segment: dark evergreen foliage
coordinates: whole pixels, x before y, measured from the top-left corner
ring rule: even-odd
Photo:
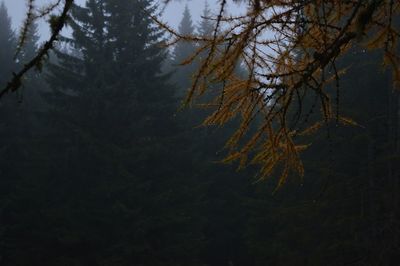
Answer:
[[[180,43],[170,56],[159,44],[163,39],[163,33],[156,28],[147,14],[155,12],[154,3],[149,0],[88,0],[84,7],[74,6],[70,22],[73,36],[61,38],[62,43],[54,53],[46,70],[46,83],[33,71],[27,78],[25,89],[0,100],[0,265],[227,265],[399,265],[399,146],[399,92],[392,90],[388,71],[374,72],[380,55],[364,53],[363,48],[355,49],[340,64],[345,66],[353,63],[353,68],[341,82],[339,91],[334,87],[330,88],[330,97],[340,104],[340,114],[353,118],[361,126],[349,127],[333,124],[325,125],[304,155],[306,174],[304,180],[292,181],[273,193],[277,181],[273,178],[265,182],[256,182],[254,168],[237,172],[235,166],[217,163],[224,157],[223,145],[239,121],[233,121],[225,127],[201,127],[200,123],[208,113],[207,109],[193,109],[178,111],[183,92],[190,83],[190,74],[197,69],[195,65],[178,66],[179,62],[196,50],[196,46],[185,43]],[[22,52],[14,60],[15,38],[4,3],[0,8],[0,83],[13,67],[28,60],[37,48],[37,38],[34,25]],[[211,34],[211,21],[206,19],[210,11],[206,5],[201,22],[195,30],[187,8],[179,28],[182,33],[198,32],[205,36]],[[311,97],[304,100],[304,119],[315,120],[314,113],[321,107]],[[246,75],[245,71],[238,65],[237,75]],[[223,84],[216,84],[214,90],[219,91]],[[170,64],[168,71],[163,71],[165,63]],[[308,136],[298,136],[307,142]]]
[[[1,76],[0,81],[0,85],[4,87],[6,83],[11,76],[12,69],[15,69],[15,64],[13,58],[14,53],[16,44],[16,38],[14,33],[11,27],[11,19],[8,14],[6,7],[3,1],[0,4],[0,45],[3,49],[0,49],[0,63],[1,61],[0,70]]]
[[[212,36],[214,29],[214,24],[211,19],[211,11],[208,2],[205,2],[205,5],[202,13],[202,17],[198,26],[198,31],[199,35],[204,37],[208,37]]]
[[[162,34],[156,29],[145,11],[152,13],[151,1],[132,1],[128,9],[125,1],[88,1],[86,7],[74,7],[72,24],[74,38],[66,40],[75,53],[57,51],[58,63],[50,67],[49,81],[52,91],[44,95],[51,107],[46,116],[53,124],[53,131],[50,136],[54,141],[49,148],[51,154],[55,153],[56,165],[65,165],[54,170],[54,175],[61,179],[52,190],[58,190],[61,196],[60,208],[68,212],[73,206],[77,206],[69,220],[65,221],[66,230],[60,236],[75,236],[64,244],[73,246],[86,244],[92,263],[113,262],[120,265],[142,264],[151,265],[172,264],[176,261],[195,263],[197,255],[196,242],[201,243],[201,234],[192,231],[188,224],[196,225],[195,209],[189,207],[196,203],[196,198],[188,190],[193,179],[187,177],[179,170],[181,162],[175,152],[180,140],[175,136],[179,131],[174,116],[176,110],[175,89],[167,83],[168,76],[161,73],[161,66],[166,54],[158,45]],[[72,223],[78,223],[86,226],[71,227]],[[102,233],[111,235],[103,238]],[[184,245],[188,240],[193,244]]]
[[[195,62],[188,64],[187,65],[185,61],[189,59],[196,50],[197,48],[193,42],[189,42],[179,41],[175,47],[172,55],[172,59],[170,65],[176,72],[174,73],[173,80],[176,84],[179,89],[178,92],[178,97],[184,98],[191,84],[192,79],[191,78],[195,72],[197,67],[198,67]],[[178,29],[179,33],[183,35],[193,35],[195,31],[195,28],[192,21],[190,12],[186,4],[184,11],[183,16]]]

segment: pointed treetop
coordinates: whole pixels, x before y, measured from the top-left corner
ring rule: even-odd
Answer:
[[[193,23],[188,5],[186,5],[183,14],[183,16],[178,29],[179,33],[183,35],[193,35],[195,29],[194,28]]]
[[[6,84],[7,80],[11,75],[13,69],[15,65],[14,64],[13,56],[15,51],[16,41],[14,32],[11,27],[11,18],[9,17],[7,9],[4,2],[1,0],[0,7],[0,87],[2,87]]]
[[[185,41],[180,41],[174,49],[173,56],[175,63],[175,64],[179,64],[186,60],[189,56],[195,52],[196,48],[194,43]],[[179,34],[189,36],[194,35],[195,31],[195,28],[193,24],[191,16],[190,11],[187,5],[186,4],[183,14],[183,16],[178,29]]]
[[[32,22],[32,24],[28,27],[26,36],[26,40],[24,44],[21,48],[21,55],[20,53],[19,59],[23,61],[24,62],[26,62],[34,57],[37,51],[38,47],[38,43],[40,38],[38,34],[38,26],[37,22]]]
[[[0,13],[3,14],[3,12],[9,13],[7,11],[7,9],[4,1],[1,1],[0,4]]]
[[[14,39],[14,32],[12,31],[11,24],[11,19],[9,15],[8,16],[8,11],[4,1],[1,1],[0,6],[0,35],[1,35],[0,39],[1,43],[4,43],[4,41],[9,42],[13,37]]]
[[[210,19],[211,15],[211,10],[207,1],[206,0],[205,4],[201,18],[201,20],[198,26],[198,31],[199,35],[204,37],[211,36],[213,31],[214,31],[214,25]]]

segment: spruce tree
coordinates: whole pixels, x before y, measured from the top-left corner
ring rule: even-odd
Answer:
[[[191,62],[193,63],[181,65],[194,54],[196,50],[196,45],[192,42],[179,41],[174,48],[171,64],[175,67],[174,79],[173,79],[179,88],[178,93],[179,98],[183,98],[187,92],[187,90],[191,84],[191,78],[195,72],[198,66],[195,62]],[[194,35],[195,31],[190,12],[188,6],[186,5],[184,10],[182,19],[179,25],[178,30],[179,34],[186,35]]]
[[[204,37],[208,37],[212,36],[214,29],[214,24],[211,19],[211,10],[207,1],[206,0],[205,5],[203,11],[201,20],[197,28],[197,30],[200,36]]]
[[[28,28],[24,45],[23,46],[17,55],[17,60],[20,64],[24,64],[30,61],[36,54],[38,47],[38,43],[40,38],[38,34],[38,24],[34,21]]]
[[[191,42],[187,42],[181,41],[177,43],[177,44],[174,48],[173,58],[175,63],[179,64],[186,60],[190,56],[192,55],[196,48],[194,44]],[[179,25],[178,30],[179,34],[186,35],[184,36],[189,35],[189,36],[194,35],[195,31],[195,30],[191,16],[190,11],[187,5],[186,4],[181,21]]]
[[[54,204],[44,204],[42,212],[46,217],[41,220],[49,228],[45,232],[39,223],[32,223],[32,233],[45,236],[47,240],[32,248],[22,260],[44,259],[45,254],[40,250],[52,250],[53,256],[45,257],[49,264],[55,265],[60,258],[56,254],[68,249],[65,261],[84,264],[157,265],[195,264],[201,241],[199,221],[194,206],[197,199],[192,187],[193,179],[185,175],[183,155],[178,152],[185,144],[177,138],[179,130],[174,117],[176,109],[175,88],[168,83],[169,76],[161,74],[161,67],[167,52],[158,45],[163,35],[153,24],[148,14],[155,11],[151,1],[88,0],[84,7],[74,6],[70,22],[72,30],[72,37],[62,37],[64,49],[54,51],[57,57],[47,69],[50,90],[42,94],[50,108],[40,116],[45,125],[49,125],[42,156],[52,159],[45,162],[46,173],[41,177],[40,195],[31,203],[38,209],[41,203],[56,200]],[[39,221],[38,215],[31,213],[34,221]],[[27,233],[25,238],[32,239],[34,235]]]
[[[33,69],[27,73],[25,83],[20,90],[21,96],[21,100],[22,108],[27,111],[28,115],[32,119],[36,119],[36,112],[43,109],[43,101],[40,96],[41,92],[45,91],[46,87],[43,76],[37,69]],[[35,22],[33,22],[28,29],[24,45],[16,56],[16,61],[18,62],[18,66],[21,67],[28,62],[35,56],[37,51],[39,47],[39,41],[40,37],[38,33],[38,24]]]
[[[11,26],[11,19],[8,14],[8,11],[4,3],[3,0],[0,4],[0,54],[0,86],[3,88],[11,76],[11,72],[15,69],[15,62],[13,59],[15,51],[16,45],[16,41],[15,34]]]
[[[14,231],[24,235],[24,231],[17,221],[23,221],[25,210],[24,203],[27,197],[32,196],[31,191],[31,185],[35,183],[35,176],[40,175],[37,170],[40,163],[37,159],[35,148],[35,143],[36,139],[33,136],[36,128],[34,128],[34,112],[35,108],[31,103],[36,101],[30,97],[28,97],[30,104],[26,104],[23,98],[25,93],[22,90],[17,93],[11,93],[2,98],[0,102],[0,186],[0,226],[2,242],[0,245],[1,264],[8,265],[13,265],[8,259],[11,246],[17,246],[22,243],[12,237]],[[13,31],[11,28],[11,20],[7,13],[8,12],[3,1],[0,6],[0,87],[4,87],[11,76],[11,71],[15,71],[21,65],[18,64],[19,58],[14,59],[16,46],[16,39]],[[38,89],[33,78],[29,74],[29,84],[23,90]],[[34,45],[35,40],[31,40],[31,44]]]
[[[17,112],[18,110],[18,98],[16,94],[7,95],[0,102],[0,137],[2,140],[0,146],[0,176],[6,176],[16,171],[13,166],[15,165],[10,157],[10,154],[15,152],[14,146],[16,135],[13,131],[17,122],[18,116]],[[11,76],[12,71],[14,70],[16,65],[14,59],[14,55],[16,44],[15,35],[11,27],[11,19],[8,15],[8,11],[3,1],[0,4],[0,81],[0,87],[4,87]]]
[[[229,126],[222,128],[200,126],[203,120],[210,114],[210,110],[199,108],[195,106],[180,113],[178,117],[185,128],[183,139],[187,139],[188,144],[185,152],[191,160],[191,175],[197,175],[199,193],[206,195],[201,203],[201,211],[203,231],[205,242],[202,252],[202,262],[208,265],[223,265],[227,264],[242,265],[247,265],[249,261],[242,236],[246,218],[246,212],[242,203],[242,198],[248,191],[249,180],[254,174],[251,169],[238,174],[233,166],[229,166],[218,163],[223,157],[222,149],[228,136],[233,132]],[[175,81],[185,93],[180,96],[184,97],[192,82],[192,75],[196,73],[198,65],[197,59],[191,64],[176,67]],[[181,41],[176,46],[173,56],[174,64],[179,64],[195,52],[197,48]],[[202,20],[197,29],[197,33],[204,37],[209,37],[212,33],[212,24],[209,19],[211,13],[206,3]],[[179,33],[193,34],[189,10],[186,7],[179,29]],[[213,92],[208,92],[197,100],[196,104],[213,98]],[[214,84],[215,90],[220,90],[223,84]],[[201,53],[200,58],[206,56],[206,51]]]

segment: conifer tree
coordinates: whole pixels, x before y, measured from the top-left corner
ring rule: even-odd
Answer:
[[[25,39],[26,37],[25,42],[23,47],[21,47],[21,50],[18,55],[18,61],[22,63],[26,63],[30,60],[35,56],[38,49],[39,36],[38,33],[38,24],[34,21],[29,27]]]
[[[2,140],[0,146],[0,166],[0,176],[7,176],[8,170],[16,172],[13,169],[14,163],[7,162],[9,155],[13,152],[15,136],[15,132],[12,132],[13,128],[16,124],[18,116],[16,112],[18,111],[18,98],[16,94],[8,95],[8,97],[0,101],[0,118],[1,122],[0,127],[0,137]],[[11,72],[15,68],[14,51],[16,43],[14,32],[11,27],[11,19],[8,14],[8,11],[3,1],[0,4],[0,80],[0,86],[5,86],[11,76]]]
[[[0,86],[4,87],[6,82],[8,81],[11,76],[11,71],[15,69],[15,63],[13,59],[15,49],[16,45],[16,41],[15,34],[11,26],[11,19],[8,14],[8,11],[5,5],[4,0],[0,4],[0,48],[1,46],[0,53]]]
[[[72,249],[70,257],[75,256],[89,264],[116,263],[122,265],[142,264],[147,265],[175,265],[177,260],[193,266],[201,240],[200,233],[187,224],[199,228],[193,203],[195,196],[190,185],[193,179],[184,175],[181,154],[175,151],[185,145],[175,136],[179,129],[173,117],[176,109],[175,88],[168,83],[169,76],[161,74],[161,67],[167,53],[159,45],[163,35],[153,24],[148,14],[155,11],[152,1],[88,0],[84,7],[74,6],[70,23],[72,30],[72,38],[63,37],[65,49],[56,51],[57,60],[48,68],[48,80],[50,91],[42,94],[51,108],[43,114],[42,119],[51,126],[47,136],[46,155],[52,159],[48,162],[48,177],[57,177],[56,185],[48,180],[43,182],[49,198],[58,195],[58,204],[49,207],[45,212],[55,213],[62,223],[56,224],[51,220],[46,220],[54,231],[41,233],[50,237],[49,243],[57,243],[59,239],[69,238],[54,247]],[[80,255],[77,246],[84,246],[85,255]],[[65,213],[71,213],[66,220]],[[104,231],[108,236],[101,236]],[[94,218],[98,223],[92,224]]]
[[[198,65],[194,62],[188,64],[184,64],[187,59],[196,51],[196,45],[192,42],[188,42],[181,40],[175,47],[172,56],[171,64],[174,68],[173,69],[174,72],[173,79],[178,88],[177,96],[182,100],[186,94],[191,83],[191,77],[195,72]],[[183,16],[178,29],[179,33],[185,35],[193,35],[195,31],[190,12],[188,7],[186,4],[183,14]]]
[[[214,24],[211,19],[211,10],[207,1],[206,0],[204,8],[202,13],[201,20],[197,28],[197,30],[200,36],[205,37],[211,37],[213,33],[215,25]]]
[[[179,64],[183,62],[194,52],[196,48],[194,44],[195,43],[189,42],[180,41],[174,48],[173,59],[174,57],[174,62]],[[195,31],[195,27],[193,26],[193,22],[191,16],[190,11],[187,5],[186,4],[181,21],[178,28],[178,32],[181,34],[186,35],[193,35]]]
[[[0,221],[0,237],[4,239],[4,234],[7,229],[7,225],[2,214],[9,199],[11,193],[10,192],[12,185],[14,184],[12,180],[16,176],[10,176],[13,166],[8,164],[13,161],[7,159],[9,154],[10,129],[10,121],[12,113],[9,107],[9,99],[3,99],[0,103],[0,117],[1,121],[0,128],[0,136],[1,140],[0,149]],[[3,0],[0,4],[0,82],[0,86],[4,86],[9,78],[10,76],[13,64],[13,50],[15,46],[15,37],[11,27],[11,21],[4,3]],[[3,249],[0,247],[0,253],[3,254]]]
[[[33,116],[34,106],[23,101],[24,91],[21,90],[16,93],[11,93],[2,98],[0,102],[0,197],[0,228],[3,240],[0,246],[1,264],[10,265],[7,261],[10,246],[16,245],[16,240],[9,237],[14,232],[19,232],[23,234],[22,228],[14,225],[16,225],[15,219],[25,219],[18,215],[16,209],[21,210],[20,214],[25,211],[21,204],[26,195],[31,196],[30,185],[38,173],[37,169],[40,164],[37,159],[34,144]],[[15,70],[21,58],[15,58],[16,40],[14,33],[11,27],[11,20],[7,13],[7,9],[3,1],[0,6],[0,83],[4,85],[11,75],[11,71]],[[25,77],[29,82],[23,90],[38,89],[38,85],[30,75]],[[28,97],[30,103],[36,102],[34,98]],[[30,44],[35,47],[35,40],[31,39]],[[24,181],[31,179],[28,183]]]
[[[20,92],[21,102],[21,107],[27,112],[24,116],[30,120],[35,119],[36,112],[43,108],[43,101],[40,96],[41,92],[45,91],[46,86],[43,77],[39,72],[38,69],[33,69],[28,72],[25,78],[26,84],[21,88]],[[35,56],[37,51],[39,48],[39,43],[38,24],[34,21],[29,27],[27,32],[25,41],[24,45],[19,52],[15,55],[17,63],[20,67],[27,63]]]

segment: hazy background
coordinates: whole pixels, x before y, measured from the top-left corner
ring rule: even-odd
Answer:
[[[176,28],[180,22],[185,5],[188,5],[190,9],[195,25],[200,18],[206,2],[208,2],[209,6],[214,12],[218,11],[218,0],[180,0],[178,1],[171,1],[165,9],[163,13],[163,20],[169,23],[172,27]],[[12,17],[13,23],[13,27],[18,31],[21,24],[26,13],[27,8],[26,5],[26,0],[3,0],[8,8],[10,16]],[[236,14],[244,10],[244,5],[241,5],[229,3],[228,8],[228,13]],[[40,34],[43,39],[47,37],[49,33],[48,26],[43,20],[40,24]],[[47,0],[37,0],[36,3],[38,5],[46,5],[46,3],[51,3],[55,1]],[[80,4],[84,4],[86,0],[76,0],[76,3]],[[160,8],[164,5],[160,3]]]

